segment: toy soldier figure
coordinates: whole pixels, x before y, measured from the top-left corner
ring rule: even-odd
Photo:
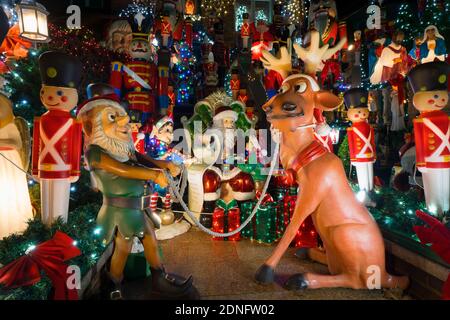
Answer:
[[[373,164],[376,159],[376,152],[374,138],[374,130],[368,122],[369,112],[367,102],[368,104],[368,91],[360,88],[355,88],[347,91],[344,95],[345,103],[348,109],[347,114],[349,119],[352,123],[351,127],[347,129],[348,133],[348,140],[350,152],[350,158],[352,165],[356,167],[358,182],[360,190],[370,192],[373,188]]]
[[[414,93],[413,104],[420,114],[417,118],[413,120],[415,141],[416,145],[416,166],[421,173],[424,185],[425,197],[428,210],[433,213],[440,215],[450,210],[450,118],[448,114],[441,109],[447,108],[448,100],[448,93],[447,89],[450,70],[450,66],[444,62],[430,62],[418,66],[411,70],[408,76],[409,82]]]
[[[239,71],[236,69],[232,69],[230,82],[230,86],[232,93],[233,100],[237,100],[240,89],[240,84]]]
[[[70,112],[78,104],[78,96],[77,87],[80,81],[82,66],[77,59],[64,53],[50,51],[40,55],[39,62],[42,84],[40,95],[41,101],[48,111],[40,117],[35,118],[34,123],[32,160],[32,174],[39,180],[41,187],[41,205],[42,221],[47,225],[52,224],[58,217],[62,217],[63,221],[67,223],[69,204],[70,184],[78,180],[80,173],[81,139],[81,123],[72,118]]]
[[[161,24],[161,36],[163,40],[162,45],[164,47],[168,47],[169,39],[172,33],[172,28],[170,20],[170,15],[168,12],[164,12],[163,18]]]
[[[242,17],[243,21],[240,31],[242,40],[243,51],[249,50],[248,49],[248,42],[251,35],[251,25],[249,22],[249,14],[247,13],[243,13]]]

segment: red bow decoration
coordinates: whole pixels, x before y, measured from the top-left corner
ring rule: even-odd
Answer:
[[[423,245],[431,244],[431,249],[445,261],[445,262],[450,263],[450,231],[445,225],[435,218],[417,209],[416,213],[417,217],[423,221],[428,225],[426,226],[414,226],[413,229],[416,233],[420,240]],[[445,283],[443,288],[442,299],[445,300],[450,300],[450,274]]]
[[[27,57],[28,53],[28,49],[30,49],[32,45],[31,42],[24,39],[19,36],[20,32],[19,26],[20,25],[16,24],[9,30],[5,39],[0,47],[0,51],[5,53],[8,57],[14,57],[15,59],[19,59]]]
[[[0,269],[0,284],[4,285],[6,289],[12,289],[35,284],[41,280],[41,269],[45,272],[50,279],[53,285],[54,291],[53,300],[78,300],[78,294],[76,289],[69,289],[66,284],[68,277],[67,270],[67,266],[64,262],[80,255],[81,251],[74,245],[74,240],[63,232],[57,231],[53,238],[39,245],[27,254]]]

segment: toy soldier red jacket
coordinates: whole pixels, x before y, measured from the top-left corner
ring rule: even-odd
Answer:
[[[350,155],[350,160],[353,162],[374,162],[376,158],[376,151],[374,139],[374,130],[369,123],[365,122],[358,122],[353,124],[350,128],[347,128],[348,135],[348,139]]]
[[[230,83],[231,90],[236,90],[236,91],[240,89],[240,80],[238,79],[232,79],[231,78]]]
[[[419,167],[434,168],[450,168],[450,117],[444,111],[433,111],[421,114],[417,118],[413,120],[415,141],[416,145],[416,165]]]
[[[70,113],[62,110],[50,110],[41,117],[35,117],[34,122],[32,160],[32,174],[43,179],[67,179],[71,177],[78,177],[80,174],[80,165],[82,133],[82,127],[81,123],[71,117]]]

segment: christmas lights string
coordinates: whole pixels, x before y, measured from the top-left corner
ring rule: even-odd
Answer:
[[[200,223],[192,212],[188,207],[177,189],[175,182],[171,175],[166,171],[163,171],[169,183],[170,188],[172,189],[176,196],[179,202],[185,211],[195,224],[204,232],[214,237],[220,237],[224,238],[233,236],[240,232],[250,223],[260,207],[262,202],[264,199],[272,176],[273,176],[278,159],[280,143],[278,142],[282,139],[277,139],[276,141],[275,148],[268,175],[263,188],[262,193],[252,212],[246,220],[236,229],[231,232],[225,233],[220,233],[214,232],[204,226]]]

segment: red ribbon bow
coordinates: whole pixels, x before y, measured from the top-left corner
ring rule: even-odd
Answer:
[[[413,229],[419,238],[422,244],[431,244],[431,249],[445,261],[445,262],[450,263],[450,231],[445,225],[435,218],[417,209],[416,214],[418,218],[419,218],[427,224],[426,226],[414,226]],[[446,300],[450,300],[450,275],[449,275],[444,285],[442,295],[442,299]]]
[[[54,289],[53,300],[78,300],[78,294],[76,289],[69,289],[66,284],[68,277],[67,270],[67,266],[64,262],[80,255],[81,251],[74,245],[74,240],[63,232],[57,231],[53,238],[39,245],[27,254],[0,269],[0,284],[4,285],[6,289],[12,289],[35,284],[41,280],[41,269],[45,272],[52,282]]]

